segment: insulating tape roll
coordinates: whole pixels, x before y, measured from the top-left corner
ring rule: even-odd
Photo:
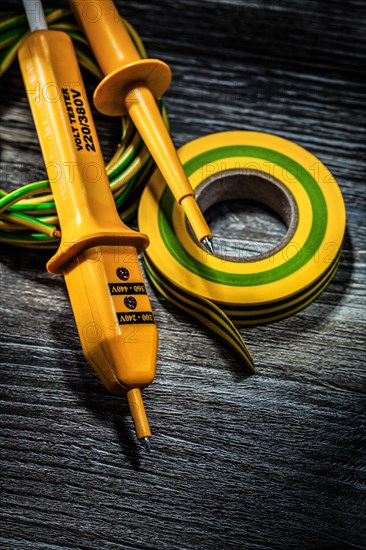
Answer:
[[[179,307],[193,315],[232,345],[253,369],[253,361],[235,325],[250,325],[270,322],[290,315],[310,304],[325,288],[335,273],[339,262],[346,221],[344,201],[336,181],[324,165],[305,149],[280,137],[256,132],[233,131],[209,135],[195,140],[179,148],[179,155],[196,195],[197,201],[203,211],[218,202],[231,199],[247,199],[261,202],[275,210],[283,219],[287,227],[287,232],[281,243],[268,253],[253,257],[248,261],[212,256],[196,241],[186,221],[183,210],[175,201],[159,171],[155,171],[143,193],[138,212],[139,230],[149,235],[150,243],[145,255],[146,271],[159,292]]]

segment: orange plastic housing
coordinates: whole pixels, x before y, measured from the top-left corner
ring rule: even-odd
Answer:
[[[137,254],[148,245],[147,235],[129,229],[119,218],[110,188],[92,116],[71,39],[61,31],[41,30],[30,33],[19,50],[19,60],[60,222],[62,238],[59,249],[47,265],[49,272],[64,275],[85,357],[111,392],[118,394],[130,389],[145,387],[154,380],[158,337]]]

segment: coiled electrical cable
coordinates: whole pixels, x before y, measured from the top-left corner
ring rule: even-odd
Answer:
[[[54,248],[58,246],[60,234],[56,209],[48,179],[24,185],[10,192],[0,188],[0,241],[20,246],[34,248]],[[106,166],[111,188],[118,211],[123,221],[128,222],[135,217],[141,191],[154,168],[155,164],[150,154],[128,116],[123,116],[121,120],[122,126],[121,138],[112,157]],[[46,19],[50,29],[61,30],[69,34],[73,41],[79,63],[99,80],[104,77],[96,63],[85,38],[69,9],[48,9],[46,13]],[[0,27],[1,76],[16,59],[18,49],[29,32],[25,15],[1,14]],[[136,47],[143,58],[147,57],[145,49],[138,34],[129,23],[124,21]],[[159,106],[166,124],[168,125],[167,113],[161,100]],[[7,187],[7,182],[2,182],[3,186]]]

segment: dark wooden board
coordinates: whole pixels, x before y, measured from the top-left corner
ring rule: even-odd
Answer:
[[[175,77],[166,99],[176,146],[208,133],[234,129],[265,131],[290,139],[309,149],[331,170],[343,191],[348,217],[344,250],[338,274],[323,294],[309,308],[283,321],[241,331],[256,360],[257,374],[248,377],[238,359],[194,320],[150,292],[160,337],[156,382],[143,393],[154,435],[150,457],[137,446],[125,400],[109,395],[83,358],[63,280],[44,271],[49,253],[1,246],[1,388],[2,548],[11,549],[156,549],[237,548],[246,549],[333,549],[366,548],[365,507],[365,123],[365,8],[362,0],[325,2],[204,0],[161,1],[156,5],[146,2],[117,2],[143,38],[150,54],[169,62]],[[7,190],[46,175],[16,63],[1,80],[2,179]],[[242,238],[238,230],[245,222],[250,237],[264,244],[280,238],[283,228],[277,219],[256,215],[254,208],[224,205],[211,211],[210,218],[216,234]],[[112,153],[118,136],[118,122],[96,117],[106,159]],[[16,1],[5,1],[1,9],[21,9]],[[91,91],[95,81],[87,79]]]

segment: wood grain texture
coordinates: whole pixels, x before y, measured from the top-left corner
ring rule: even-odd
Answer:
[[[347,230],[340,269],[328,289],[310,307],[285,321],[241,331],[256,360],[257,374],[247,377],[238,359],[193,320],[150,292],[160,336],[157,376],[154,384],[143,393],[154,434],[152,454],[147,457],[136,445],[126,402],[108,394],[84,360],[63,280],[44,271],[48,253],[1,247],[1,414],[2,521],[1,547],[7,549],[231,549],[294,549],[319,550],[366,548],[365,507],[365,183],[365,36],[365,9],[362,0],[324,2],[204,0],[161,1],[156,5],[141,1],[117,2],[141,34],[150,54],[170,63],[175,78],[166,98],[175,143],[179,145],[205,134],[234,128],[271,132],[292,140],[309,149],[331,170],[341,187],[347,207]],[[1,178],[7,190],[45,175],[18,67],[13,66],[2,80],[1,103],[2,136]],[[251,216],[250,229],[263,245],[283,230],[275,219],[270,228],[249,209],[223,206],[209,213],[219,235],[230,228],[238,239],[240,226]],[[118,134],[118,122],[95,116],[106,158],[112,153]],[[1,9],[19,9],[18,2],[5,1]],[[88,77],[90,91],[96,83]]]

